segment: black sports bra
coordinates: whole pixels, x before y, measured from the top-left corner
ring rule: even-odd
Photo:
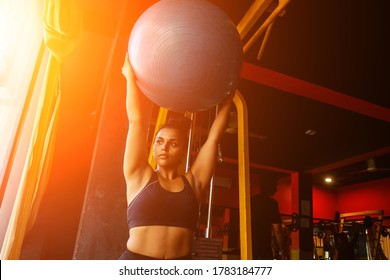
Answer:
[[[127,220],[129,229],[135,227],[157,225],[171,226],[195,230],[199,211],[198,202],[192,189],[188,181],[185,176],[181,176],[184,183],[184,187],[182,191],[178,192],[169,192],[160,185],[157,174],[154,173],[148,183],[137,195],[128,206],[127,213]]]

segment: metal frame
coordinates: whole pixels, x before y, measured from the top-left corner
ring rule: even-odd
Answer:
[[[384,210],[370,210],[368,211],[362,211],[358,212],[344,213],[340,214],[340,224],[338,230],[340,234],[343,230],[343,227],[346,222],[346,218],[357,217],[374,216],[372,215],[377,216],[377,219],[380,224],[380,225],[375,227],[375,237],[373,249],[371,250],[367,243],[367,259],[372,260],[370,259],[375,259],[378,251],[378,248],[380,240],[380,232],[384,214]],[[366,233],[367,235],[367,231],[366,229]],[[369,240],[367,240],[368,244]]]

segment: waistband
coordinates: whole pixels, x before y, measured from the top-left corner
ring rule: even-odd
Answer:
[[[152,257],[141,254],[135,253],[128,250],[122,253],[122,255],[117,259],[120,260],[163,260],[161,259]],[[190,254],[184,256],[170,259],[166,259],[169,260],[192,260],[192,255]]]

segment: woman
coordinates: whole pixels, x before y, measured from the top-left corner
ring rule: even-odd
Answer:
[[[149,165],[148,160],[147,133],[152,104],[139,90],[135,82],[135,77],[127,55],[121,72],[127,78],[127,98],[126,102],[129,124],[124,160],[124,174],[127,186],[129,237],[126,250],[119,259],[191,259],[193,235],[198,217],[198,205],[209,184],[214,171],[217,154],[217,145],[225,129],[231,106],[233,93],[229,95],[222,103],[210,130],[208,137],[188,172],[179,177],[177,169],[186,151],[187,139],[179,128],[172,126],[165,126],[157,132],[153,146],[153,153],[157,166],[155,170]]]

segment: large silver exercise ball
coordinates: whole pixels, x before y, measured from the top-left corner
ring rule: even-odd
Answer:
[[[243,57],[243,50],[240,36],[234,24],[222,10],[206,0],[161,0],[150,7],[142,14],[133,27],[129,41],[128,50],[131,63],[137,78],[138,85],[142,92],[153,102],[172,111],[183,112],[187,111],[191,112],[205,110],[214,106],[224,99],[227,95],[235,91],[242,65]]]

